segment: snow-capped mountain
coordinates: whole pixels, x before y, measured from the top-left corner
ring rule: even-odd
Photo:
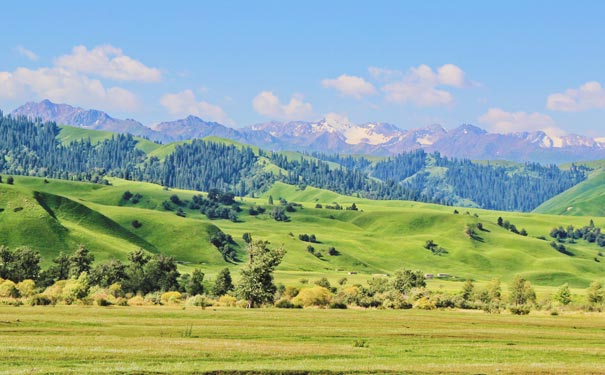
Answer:
[[[209,122],[194,116],[168,122],[162,122],[149,127],[131,119],[124,120],[116,119],[101,111],[83,109],[64,104],[56,104],[45,100],[39,103],[28,103],[12,112],[12,116],[21,115],[83,128],[128,133],[166,142],[213,136],[232,139],[240,142],[259,146],[272,151],[286,150],[315,151],[326,153],[348,153],[381,155],[385,156],[420,149],[452,157],[490,160],[533,161],[552,163],[586,160],[605,159],[605,138],[595,139],[579,135],[559,135],[541,131],[502,134],[490,133],[473,125],[467,124],[448,130],[437,124],[409,130],[405,130],[391,124],[374,122],[359,124],[352,123],[345,117],[332,114],[317,122],[302,121],[280,122],[274,121],[258,124],[245,128],[231,128],[215,122]]]

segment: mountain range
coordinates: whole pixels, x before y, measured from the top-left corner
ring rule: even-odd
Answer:
[[[226,138],[276,151],[284,150],[388,156],[420,149],[430,152],[438,152],[445,156],[478,160],[506,160],[522,162],[529,161],[548,163],[557,163],[605,158],[605,140],[578,135],[553,136],[541,131],[502,134],[492,133],[470,124],[465,124],[450,130],[436,124],[421,128],[406,130],[392,124],[376,122],[361,124],[354,124],[340,118],[328,117],[316,122],[301,121],[281,122],[273,121],[236,129],[214,122],[209,122],[195,116],[189,116],[175,121],[163,122],[147,126],[133,119],[117,119],[99,110],[78,108],[67,104],[56,104],[44,99],[40,102],[29,102],[13,111],[11,116],[24,116],[89,129],[128,133],[161,142],[171,142],[213,136]]]

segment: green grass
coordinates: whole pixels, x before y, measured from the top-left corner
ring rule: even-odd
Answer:
[[[433,374],[437,373],[460,374],[498,373],[505,374],[591,374],[601,373],[605,364],[605,316],[601,314],[532,315],[527,316],[491,315],[475,312],[407,310],[284,310],[272,309],[250,310],[230,308],[134,307],[111,308],[72,306],[40,307],[16,307],[0,306],[0,328],[2,335],[0,374],[194,374]]]
[[[57,138],[64,144],[68,144],[73,141],[78,141],[84,139],[90,139],[93,144],[102,142],[116,135],[116,133],[105,131],[93,130],[61,125],[60,128],[61,130]],[[146,153],[149,153],[162,146],[140,137],[134,137],[137,141],[137,148]]]
[[[222,267],[230,267],[236,278],[241,264],[226,263],[208,239],[218,229],[234,236],[240,260],[246,259],[242,234],[249,231],[255,238],[269,240],[274,246],[283,245],[288,252],[276,273],[276,281],[289,285],[298,285],[301,279],[315,280],[325,275],[332,283],[343,277],[362,283],[374,274],[390,274],[402,267],[422,270],[426,273],[445,273],[482,282],[498,277],[506,283],[519,273],[539,287],[554,288],[566,282],[574,288],[586,288],[591,281],[602,278],[605,268],[605,259],[597,255],[603,248],[580,241],[567,247],[574,253],[573,257],[563,255],[550,247],[549,231],[556,225],[587,226],[589,218],[505,212],[460,208],[455,216],[453,207],[403,201],[376,201],[340,195],[329,191],[308,187],[303,190],[278,182],[260,198],[239,198],[244,209],[236,223],[226,220],[210,220],[195,210],[184,209],[188,217],[183,218],[162,209],[162,203],[175,193],[184,201],[199,192],[174,189],[168,190],[154,184],[111,179],[111,186],[55,180],[16,176],[14,186],[0,184],[0,208],[6,208],[0,215],[0,243],[10,247],[29,246],[42,252],[46,265],[60,251],[72,252],[81,243],[88,247],[99,260],[112,258],[125,259],[130,251],[141,248],[174,256],[180,263],[181,271],[188,272],[193,268],[202,268],[210,281]],[[303,204],[303,208],[289,214],[290,222],[276,222],[266,214],[254,217],[247,214],[249,205],[263,205],[269,212],[273,208],[266,203],[270,194],[277,205],[280,197]],[[496,225],[499,216],[528,231],[527,237],[514,234]],[[315,234],[320,243],[310,245],[325,255],[320,259],[307,251],[309,243],[298,240],[298,234]],[[473,241],[464,234],[465,226],[481,222],[486,230],[478,232],[479,239]],[[430,238],[449,252],[442,256],[436,256],[422,247]],[[355,203],[361,211],[315,209],[316,204],[329,205],[336,202],[345,207]],[[144,196],[137,205],[122,201],[122,193],[127,190]],[[341,255],[328,256],[327,248],[334,246]],[[596,226],[605,227],[605,218],[595,218]],[[144,225],[137,230],[130,224],[136,219]],[[452,285],[459,289],[459,283],[445,282],[447,288]],[[15,213],[15,207],[24,207]]]
[[[561,215],[588,216],[605,216],[605,189],[602,188],[605,186],[605,170],[600,169],[592,173],[588,179],[558,195],[545,202],[534,210],[535,213],[543,213]]]

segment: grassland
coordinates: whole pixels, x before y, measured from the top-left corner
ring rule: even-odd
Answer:
[[[605,189],[602,188],[605,186],[605,170],[599,169],[591,174],[588,179],[545,202],[534,210],[535,213],[541,213],[561,215],[586,216],[605,216]]]
[[[462,374],[499,373],[566,374],[601,374],[605,364],[605,316],[601,314],[574,314],[557,316],[533,315],[523,317],[454,311],[388,310],[286,310],[270,309],[250,310],[231,308],[208,309],[173,307],[136,307],[108,308],[80,306],[16,307],[1,306],[0,311],[0,331],[2,335],[0,374],[202,374],[206,373],[221,374],[432,374],[439,373]]]
[[[276,245],[283,244],[288,253],[277,271],[277,281],[287,284],[298,284],[301,279],[314,279],[326,275],[331,282],[347,276],[351,282],[362,282],[376,274],[389,274],[402,267],[420,269],[427,273],[445,273],[482,282],[499,276],[506,283],[516,274],[521,274],[537,286],[557,287],[566,282],[574,288],[586,288],[591,281],[603,278],[605,262],[595,262],[601,247],[580,241],[568,248],[575,256],[567,256],[552,249],[547,238],[552,227],[562,225],[584,226],[591,218],[503,212],[458,208],[459,214],[453,214],[455,208],[414,202],[364,200],[310,187],[303,189],[279,183],[259,198],[237,198],[244,209],[236,223],[226,220],[210,220],[195,210],[184,209],[188,217],[183,218],[161,208],[163,202],[175,193],[182,199],[190,199],[196,192],[162,188],[157,185],[113,179],[111,186],[55,180],[16,176],[14,185],[0,184],[0,242],[12,248],[28,245],[41,252],[46,264],[60,251],[71,252],[81,243],[86,245],[99,260],[113,258],[126,259],[128,252],[142,247],[151,252],[161,252],[175,256],[185,273],[195,267],[203,269],[210,281],[218,270],[228,265],[236,276],[239,264],[226,263],[209,241],[210,235],[219,229],[234,236],[241,259],[245,259],[243,233],[249,232]],[[267,202],[268,195],[301,203],[303,208],[290,214],[290,222],[276,222],[267,215],[249,216],[245,209],[251,205],[261,205],[271,209]],[[318,258],[306,251],[309,243],[298,240],[298,233],[315,234],[319,242],[313,245],[319,252],[333,245],[341,255]],[[525,237],[509,232],[495,223],[500,216],[528,232],[529,236]],[[447,250],[447,254],[438,257],[422,247],[429,238]],[[484,228],[474,240],[465,235],[465,226],[481,222]],[[127,190],[144,196],[138,204],[122,201],[121,196]],[[324,207],[335,202],[345,207],[355,203],[361,211],[331,210]],[[596,225],[605,227],[605,219],[594,217]],[[130,224],[136,219],[144,225],[137,230]],[[439,280],[439,286],[460,285]],[[323,204],[324,208],[314,208],[317,203]]]

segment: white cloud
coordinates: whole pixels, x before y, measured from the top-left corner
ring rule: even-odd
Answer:
[[[121,81],[131,81],[154,82],[160,81],[162,76],[160,70],[148,67],[139,61],[135,60],[128,56],[124,55],[121,49],[108,45],[97,46],[89,51],[85,46],[80,45],[73,48],[72,53],[68,55],[64,55],[57,58],[55,62],[56,66],[78,72],[97,75],[101,77]]]
[[[438,79],[440,84],[449,86],[458,87],[464,87],[466,83],[464,73],[458,66],[451,64],[446,64],[438,68]]]
[[[479,117],[479,122],[489,125],[491,131],[504,134],[513,132],[542,130],[550,134],[564,135],[564,132],[556,127],[554,120],[550,116],[536,112],[532,113],[524,112],[507,112],[499,108],[490,108],[486,113]]]
[[[23,56],[24,56],[30,60],[35,61],[39,60],[38,59],[38,55],[32,51],[20,45],[16,47],[16,51]]]
[[[351,76],[344,74],[334,79],[325,79],[321,81],[324,88],[333,88],[339,91],[342,95],[349,96],[359,99],[367,95],[372,95],[376,93],[376,89],[373,85],[362,78],[361,77]]]
[[[417,67],[413,67],[405,74],[401,73],[401,78],[382,87],[388,101],[399,103],[412,103],[420,107],[443,106],[448,106],[454,104],[454,98],[451,93],[437,87],[444,86],[462,88],[471,84],[466,80],[464,72],[458,67],[452,64],[447,64],[440,67],[435,71],[427,65],[424,64]],[[395,71],[391,71],[377,68],[371,68],[370,73],[377,77],[395,77]]]
[[[549,95],[547,99],[547,108],[551,110],[558,111],[572,112],[593,109],[601,109],[605,108],[605,89],[597,81],[592,81],[584,84],[577,89],[569,89],[562,93],[557,93]]]
[[[299,95],[294,95],[287,104],[281,103],[278,97],[269,91],[260,92],[253,100],[252,104],[255,111],[264,116],[284,120],[302,120],[307,119],[312,115],[313,111],[311,104],[303,101],[303,98]]]
[[[401,71],[383,68],[375,67],[369,67],[368,70],[371,76],[376,80],[383,82],[393,81],[399,79],[403,78],[404,74]]]
[[[29,99],[33,98],[48,99],[58,102],[68,102],[75,105],[92,106],[96,108],[107,108],[131,111],[139,108],[139,101],[135,94],[125,89],[118,87],[105,88],[101,81],[93,79],[79,73],[60,68],[41,68],[34,70],[26,68],[18,68],[12,72],[0,72],[0,97],[10,99]]]
[[[161,105],[167,109],[171,115],[186,117],[184,116],[192,115],[197,116],[206,120],[213,121],[228,125],[234,125],[234,121],[229,118],[229,117],[221,107],[204,101],[197,101],[195,95],[192,90],[186,90],[181,92],[173,94],[165,94],[160,101]]]

